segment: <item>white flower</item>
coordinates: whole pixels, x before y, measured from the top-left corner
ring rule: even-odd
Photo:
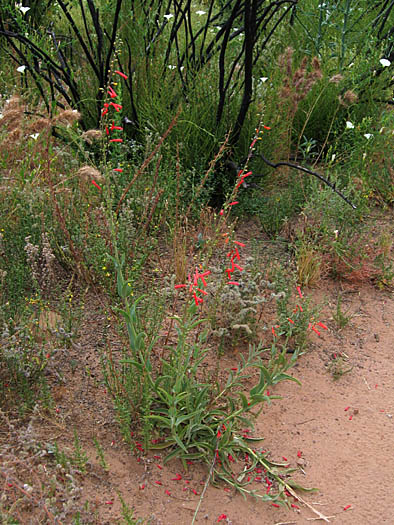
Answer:
[[[175,65],[168,65],[168,67],[171,71],[172,70],[176,69],[177,66]]]
[[[200,11],[196,11],[196,14],[200,16],[204,15],[207,13],[204,11],[198,10]]]
[[[352,129],[354,128],[354,124],[352,122],[348,121],[346,121],[346,128],[348,129]]]
[[[369,133],[366,133],[365,135],[364,133],[364,137],[368,139],[369,140],[372,136],[373,138],[373,134]]]
[[[165,17],[163,18],[167,18],[165,19],[169,20],[175,16],[172,14],[167,14],[163,16]]]
[[[39,135],[39,133],[34,133],[36,134],[32,134],[28,136],[30,137],[34,140],[38,140],[37,139]]]
[[[17,69],[18,72],[23,73],[25,70],[27,66],[25,65],[21,65],[23,66],[19,66]]]
[[[336,156],[335,152],[334,154],[332,154],[331,158],[331,162],[333,162],[335,160]]]
[[[20,6],[18,7],[20,11],[24,14],[26,14],[26,12],[30,10],[30,7],[26,7]]]
[[[4,118],[4,116],[1,112],[0,115],[0,120]]]
[[[260,80],[263,84],[264,83],[268,80],[268,77],[260,77],[259,81]]]
[[[384,58],[383,58],[379,61],[380,63],[383,67],[387,67],[391,65],[391,62],[388,60]]]

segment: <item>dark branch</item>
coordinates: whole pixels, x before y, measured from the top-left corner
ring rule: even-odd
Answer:
[[[344,200],[348,204],[354,209],[357,209],[355,205],[345,196],[336,188],[336,184],[331,182],[318,173],[301,166],[283,161],[277,163],[273,163],[266,159],[262,153],[258,154],[265,163],[271,167],[275,169],[281,166],[285,166],[296,169],[305,173],[312,175],[316,177],[328,186]]]

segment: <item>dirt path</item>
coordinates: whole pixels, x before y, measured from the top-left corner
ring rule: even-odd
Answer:
[[[256,434],[265,436],[264,448],[272,452],[272,459],[282,461],[283,455],[289,464],[299,469],[294,477],[304,486],[317,487],[319,492],[302,496],[332,522],[343,525],[394,524],[394,420],[394,382],[393,338],[394,298],[389,293],[366,286],[356,292],[343,292],[343,311],[348,309],[353,316],[348,326],[340,332],[331,317],[334,312],[339,290],[328,284],[323,291],[312,291],[317,303],[329,300],[320,318],[330,327],[320,338],[314,334],[307,354],[301,357],[291,373],[303,383],[301,387],[292,382],[278,384],[273,393],[283,396],[263,412],[257,421]],[[67,383],[54,393],[65,433],[58,443],[69,446],[73,435],[67,436],[67,430],[75,426],[93,465],[83,479],[83,497],[93,502],[99,525],[118,523],[121,507],[117,492],[135,509],[136,516],[151,517],[150,525],[190,525],[206,478],[206,469],[194,464],[186,474],[178,462],[163,466],[161,457],[149,454],[149,460],[139,462],[129,452],[120,435],[111,402],[100,382],[101,371],[97,353],[104,343],[104,326],[106,321],[100,306],[91,304],[88,324],[98,328],[81,337],[79,350],[73,347],[64,362],[77,361],[74,373],[68,376]],[[195,523],[215,524],[222,515],[222,523],[241,525],[308,524],[316,516],[311,510],[298,503],[299,507],[288,510],[250,499],[245,500],[239,495],[221,488],[208,487]],[[326,367],[341,354],[349,358],[344,367],[353,369],[335,381]],[[92,441],[95,436],[102,445],[109,468],[108,474],[100,467]],[[47,438],[51,431],[43,427]]]

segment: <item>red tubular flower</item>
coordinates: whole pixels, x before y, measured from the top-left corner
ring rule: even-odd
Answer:
[[[155,484],[160,485],[162,485],[162,482],[160,481],[155,481]]]
[[[227,519],[227,515],[226,514],[222,514],[218,517],[217,522],[223,521],[221,520]]]
[[[302,297],[303,299],[303,295],[302,295],[300,286],[297,286],[296,288],[298,293],[301,299]]]
[[[116,70],[115,73],[119,75],[126,80],[128,79],[128,76],[121,72],[122,71]]]
[[[110,139],[109,142],[116,142],[120,143],[123,142],[123,139],[117,138],[115,139]]]
[[[294,325],[295,323],[292,319],[288,318],[288,321],[292,324]]]
[[[120,173],[124,172],[123,171],[123,169],[121,168],[116,168],[112,170]]]
[[[245,247],[247,245],[243,243],[238,241],[234,241],[233,240],[234,244],[241,246],[241,247]]]
[[[111,126],[111,131],[116,130],[118,130],[123,131],[123,127],[119,126],[115,126],[114,121]]]
[[[322,334],[314,327],[316,326],[311,326],[311,330],[312,330],[319,336]]]
[[[101,191],[103,189],[92,179],[91,183]]]
[[[237,286],[240,286],[240,283],[235,281],[228,281],[228,285],[229,284]]]
[[[116,98],[117,96],[116,91],[115,93],[114,89],[110,86],[109,85],[107,93],[109,94],[111,98]]]
[[[122,109],[122,105],[112,102],[111,101],[109,105],[112,105],[117,112],[118,112]]]
[[[170,491],[166,489],[165,492],[167,495],[171,496],[171,492]]]
[[[178,289],[183,288],[188,286],[185,284],[179,284],[174,286],[175,289]]]
[[[271,130],[271,128],[267,126],[263,125],[263,128],[267,130]]]
[[[182,476],[178,473],[177,475],[176,473],[176,477],[170,479],[176,481],[182,480]]]
[[[343,510],[345,511],[349,509],[350,507],[351,509],[351,505],[346,505],[348,506],[345,506]]]
[[[323,322],[318,322],[317,325],[321,327],[325,330],[328,330],[327,326],[322,323]]]
[[[277,337],[277,335],[275,331],[274,327],[272,327],[271,330],[274,337]]]
[[[235,201],[230,203],[229,202],[228,206],[232,206],[240,203],[238,202],[240,201]]]
[[[271,505],[277,508],[281,507],[280,506],[279,504],[273,503]]]

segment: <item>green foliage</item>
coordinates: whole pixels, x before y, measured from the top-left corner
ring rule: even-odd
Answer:
[[[40,398],[49,406],[50,402],[46,385],[45,370],[48,364],[49,354],[44,344],[38,344],[37,335],[38,320],[31,311],[26,310],[25,315],[19,319],[18,324],[12,322],[2,325],[0,359],[0,395],[5,407],[9,408],[16,407],[22,415],[31,410]]]
[[[241,356],[241,362],[236,371],[230,369],[224,385],[216,378],[203,377],[201,365],[207,356],[208,350],[203,347],[206,335],[201,329],[205,321],[199,317],[197,306],[193,303],[185,308],[184,315],[174,317],[176,332],[176,344],[163,348],[160,370],[155,370],[152,365],[152,350],[157,338],[149,339],[141,329],[138,308],[142,298],[130,304],[131,290],[123,276],[122,263],[114,259],[117,275],[117,292],[123,300],[124,308],[119,311],[125,320],[129,341],[129,356],[124,356],[118,364],[108,357],[104,365],[106,383],[112,394],[123,434],[127,442],[131,443],[130,430],[140,421],[144,438],[144,448],[169,449],[165,461],[178,457],[185,463],[190,460],[201,460],[211,466],[212,481],[225,480],[244,494],[250,493],[243,478],[232,479],[230,457],[239,457],[248,452],[254,458],[253,465],[263,465],[282,487],[283,482],[275,465],[262,454],[251,448],[252,439],[241,435],[241,427],[253,425],[253,419],[261,412],[264,403],[269,403],[276,397],[269,394],[268,389],[283,380],[298,381],[286,372],[296,362],[298,355],[297,350],[288,361],[285,349],[281,352],[274,344],[270,350],[251,344],[247,357]],[[276,495],[255,495],[263,500],[283,501],[284,494],[280,492]],[[258,372],[258,381],[247,386],[249,380],[254,377],[253,370]],[[143,451],[141,444],[137,444],[137,450]],[[263,360],[268,352],[268,361]],[[283,468],[282,474],[288,472]]]

